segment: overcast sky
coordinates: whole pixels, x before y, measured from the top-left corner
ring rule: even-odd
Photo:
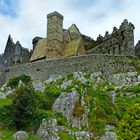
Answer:
[[[76,24],[80,31],[82,33],[96,39],[99,34],[104,35],[106,31],[112,32],[113,27],[115,26],[118,28],[123,20],[127,19],[135,25],[135,45],[140,38],[140,0],[0,0],[0,53],[3,53],[7,40],[10,33],[15,43],[18,39],[22,46],[31,49],[32,47],[32,39],[36,36],[46,37],[46,32],[47,32],[46,28],[47,22],[46,15],[51,12],[56,11],[60,12],[64,17],[64,28],[68,28],[72,23]]]

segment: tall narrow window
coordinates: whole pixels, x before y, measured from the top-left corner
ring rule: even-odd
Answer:
[[[120,44],[118,50],[119,48],[119,55],[121,55],[121,47]]]

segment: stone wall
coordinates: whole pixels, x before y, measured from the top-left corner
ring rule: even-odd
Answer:
[[[138,56],[140,56],[140,42],[139,40],[135,47],[134,52],[135,50],[135,55]]]
[[[4,68],[0,68],[0,85],[3,85],[4,84],[6,80],[5,77],[5,70],[2,69]]]
[[[7,80],[12,77],[15,76],[22,75],[20,74],[25,74],[30,76],[35,80],[45,80],[51,76],[56,74],[59,75],[65,75],[65,74],[74,72],[78,71],[82,71],[86,72],[91,73],[98,71],[99,71],[103,72],[106,76],[110,74],[115,72],[126,71],[133,71],[134,69],[135,68],[131,66],[131,60],[129,57],[125,56],[121,56],[105,55],[96,55],[90,54],[92,55],[85,55],[77,57],[74,57],[62,59],[58,59],[46,61],[44,60],[36,62],[28,63],[20,65],[14,66],[7,68],[5,68],[3,72],[0,71],[2,76],[6,75],[5,76],[6,81]],[[0,83],[4,82],[1,79],[0,78]]]
[[[102,54],[107,54],[124,55],[134,55],[134,28],[135,28],[133,24],[132,23],[127,21],[128,20],[124,20],[118,29],[115,27],[114,27],[112,32],[110,35],[109,32],[106,32],[104,36],[99,35],[96,41],[92,41],[91,48],[88,46],[90,48],[87,52],[87,53]]]

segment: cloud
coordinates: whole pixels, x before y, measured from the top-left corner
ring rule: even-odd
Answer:
[[[8,11],[7,14],[3,13],[1,9],[0,12],[0,38],[0,52],[1,54],[4,50],[9,33],[12,35],[14,41],[20,40],[22,47],[32,48],[32,40],[35,36],[39,36],[46,37],[47,20],[46,17],[47,14],[53,11],[57,11],[61,13],[64,17],[64,28],[68,28],[74,22],[82,33],[92,37],[95,39],[99,34],[104,35],[105,31],[112,32],[113,26],[119,27],[122,21],[126,18],[134,24],[136,28],[135,33],[135,44],[139,38],[140,34],[140,26],[139,28],[140,23],[139,14],[138,16],[140,1],[138,0],[134,1],[130,0],[89,0],[87,3],[87,0],[60,0],[58,3],[58,0],[9,0],[12,3],[5,3],[3,2],[8,0],[0,0],[0,9],[3,7],[1,3],[5,4],[5,9],[3,6],[4,11]],[[15,16],[12,16],[12,12],[14,12]],[[7,9],[11,9],[11,12]]]

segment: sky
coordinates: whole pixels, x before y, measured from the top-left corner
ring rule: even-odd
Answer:
[[[79,29],[81,33],[96,39],[99,34],[104,35],[106,30],[111,33],[114,26],[119,27],[121,23],[124,19],[128,19],[128,21],[133,23],[135,27],[134,36],[135,34],[135,45],[139,39],[140,41],[140,16],[139,18],[140,10],[140,0],[0,0],[0,54],[4,52],[7,40],[9,34],[11,34],[14,42],[19,41],[23,47],[27,48],[32,49],[32,39],[37,36],[46,37],[47,29],[47,20],[46,15],[54,11],[57,11],[63,15],[64,17],[63,27],[66,29],[72,25],[70,24],[76,24]]]

